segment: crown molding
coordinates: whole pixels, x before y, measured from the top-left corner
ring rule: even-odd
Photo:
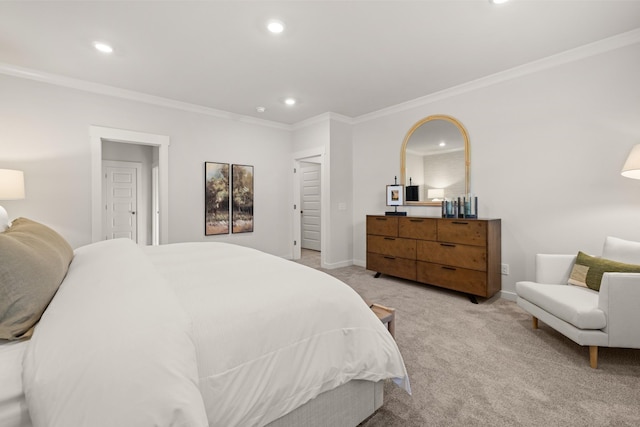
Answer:
[[[451,97],[487,87],[503,82],[579,60],[635,44],[640,43],[640,28],[607,38],[519,66],[459,85],[396,105],[352,118],[353,125],[376,119],[422,106]]]
[[[426,105],[447,98],[483,88],[540,71],[635,44],[640,43],[640,28],[604,39],[535,61],[437,92],[386,108],[352,118],[341,114],[329,112],[292,124],[286,124],[252,117],[134,91],[72,78],[17,66],[12,64],[0,62],[0,74],[7,75],[104,95],[119,98],[221,118],[250,124],[291,131],[329,120],[334,120],[347,124],[354,125]]]
[[[322,123],[327,121],[332,120],[352,125],[354,124],[354,119],[351,117],[332,112],[327,112],[304,120],[291,125],[291,130],[298,130],[315,124]]]
[[[284,130],[292,130],[292,125],[261,119],[220,110],[143,93],[68,77],[0,62],[0,74],[33,80],[45,83],[108,96],[140,102],[157,106],[176,109],[235,121]]]

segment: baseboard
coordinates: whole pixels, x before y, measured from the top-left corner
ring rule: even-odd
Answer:
[[[353,265],[353,261],[351,260],[346,260],[348,261],[343,261],[335,263],[328,263],[326,261],[322,268],[331,269],[335,269],[339,268],[346,267]]]
[[[505,299],[511,301],[515,302],[517,299],[517,294],[514,292],[502,290],[498,293],[500,293],[500,297]]]

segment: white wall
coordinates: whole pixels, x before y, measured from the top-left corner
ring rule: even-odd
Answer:
[[[353,176],[352,172],[353,158],[351,126],[333,118],[330,123],[330,132],[331,186],[330,202],[331,240],[330,257],[326,260],[330,268],[351,265],[353,257],[353,208],[352,204],[353,194]]]
[[[120,99],[8,76],[0,75],[0,168],[14,168],[25,170],[26,200],[3,202],[11,218],[25,216],[44,223],[56,229],[75,247],[91,242],[91,176],[89,126],[94,125],[164,135],[171,137],[169,151],[169,241],[229,241],[256,248],[281,256],[291,256],[291,233],[289,209],[292,197],[291,166],[290,155],[292,148],[290,131]],[[255,220],[253,233],[204,237],[204,161],[213,161],[253,165],[255,177]]]
[[[631,148],[640,142],[640,86],[637,82],[640,71],[640,45],[635,44],[443,99],[356,124],[353,131],[354,163],[354,262],[365,265],[365,215],[384,213],[384,187],[399,173],[401,144],[408,129],[421,118],[434,114],[448,114],[461,121],[469,132],[471,157],[471,190],[479,196],[480,217],[502,219],[502,262],[510,265],[510,276],[503,276],[503,291],[513,292],[515,281],[534,278],[534,255],[539,252],[575,253],[579,250],[600,255],[605,236],[610,235],[640,241],[640,182],[621,177],[620,170]],[[406,209],[416,215],[438,216],[437,208],[414,207]]]

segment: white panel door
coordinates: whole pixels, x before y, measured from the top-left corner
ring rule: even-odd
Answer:
[[[137,242],[137,216],[138,169],[141,165],[133,163],[131,167],[104,166],[105,192],[105,228],[104,232],[106,239],[127,238]]]
[[[301,247],[307,249],[321,251],[321,189],[320,164],[305,163],[301,168],[301,231]]]

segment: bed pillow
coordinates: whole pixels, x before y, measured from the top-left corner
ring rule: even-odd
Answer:
[[[55,231],[44,225],[25,218],[19,218],[13,221],[12,226],[0,235],[0,339],[18,339],[32,328],[37,322],[53,297],[65,276],[69,265],[73,257],[73,250],[66,240]]]
[[[568,283],[572,285],[587,287],[599,292],[602,277],[605,272],[621,272],[640,273],[640,265],[628,264],[602,258],[590,256],[582,252],[579,252],[569,278]]]

